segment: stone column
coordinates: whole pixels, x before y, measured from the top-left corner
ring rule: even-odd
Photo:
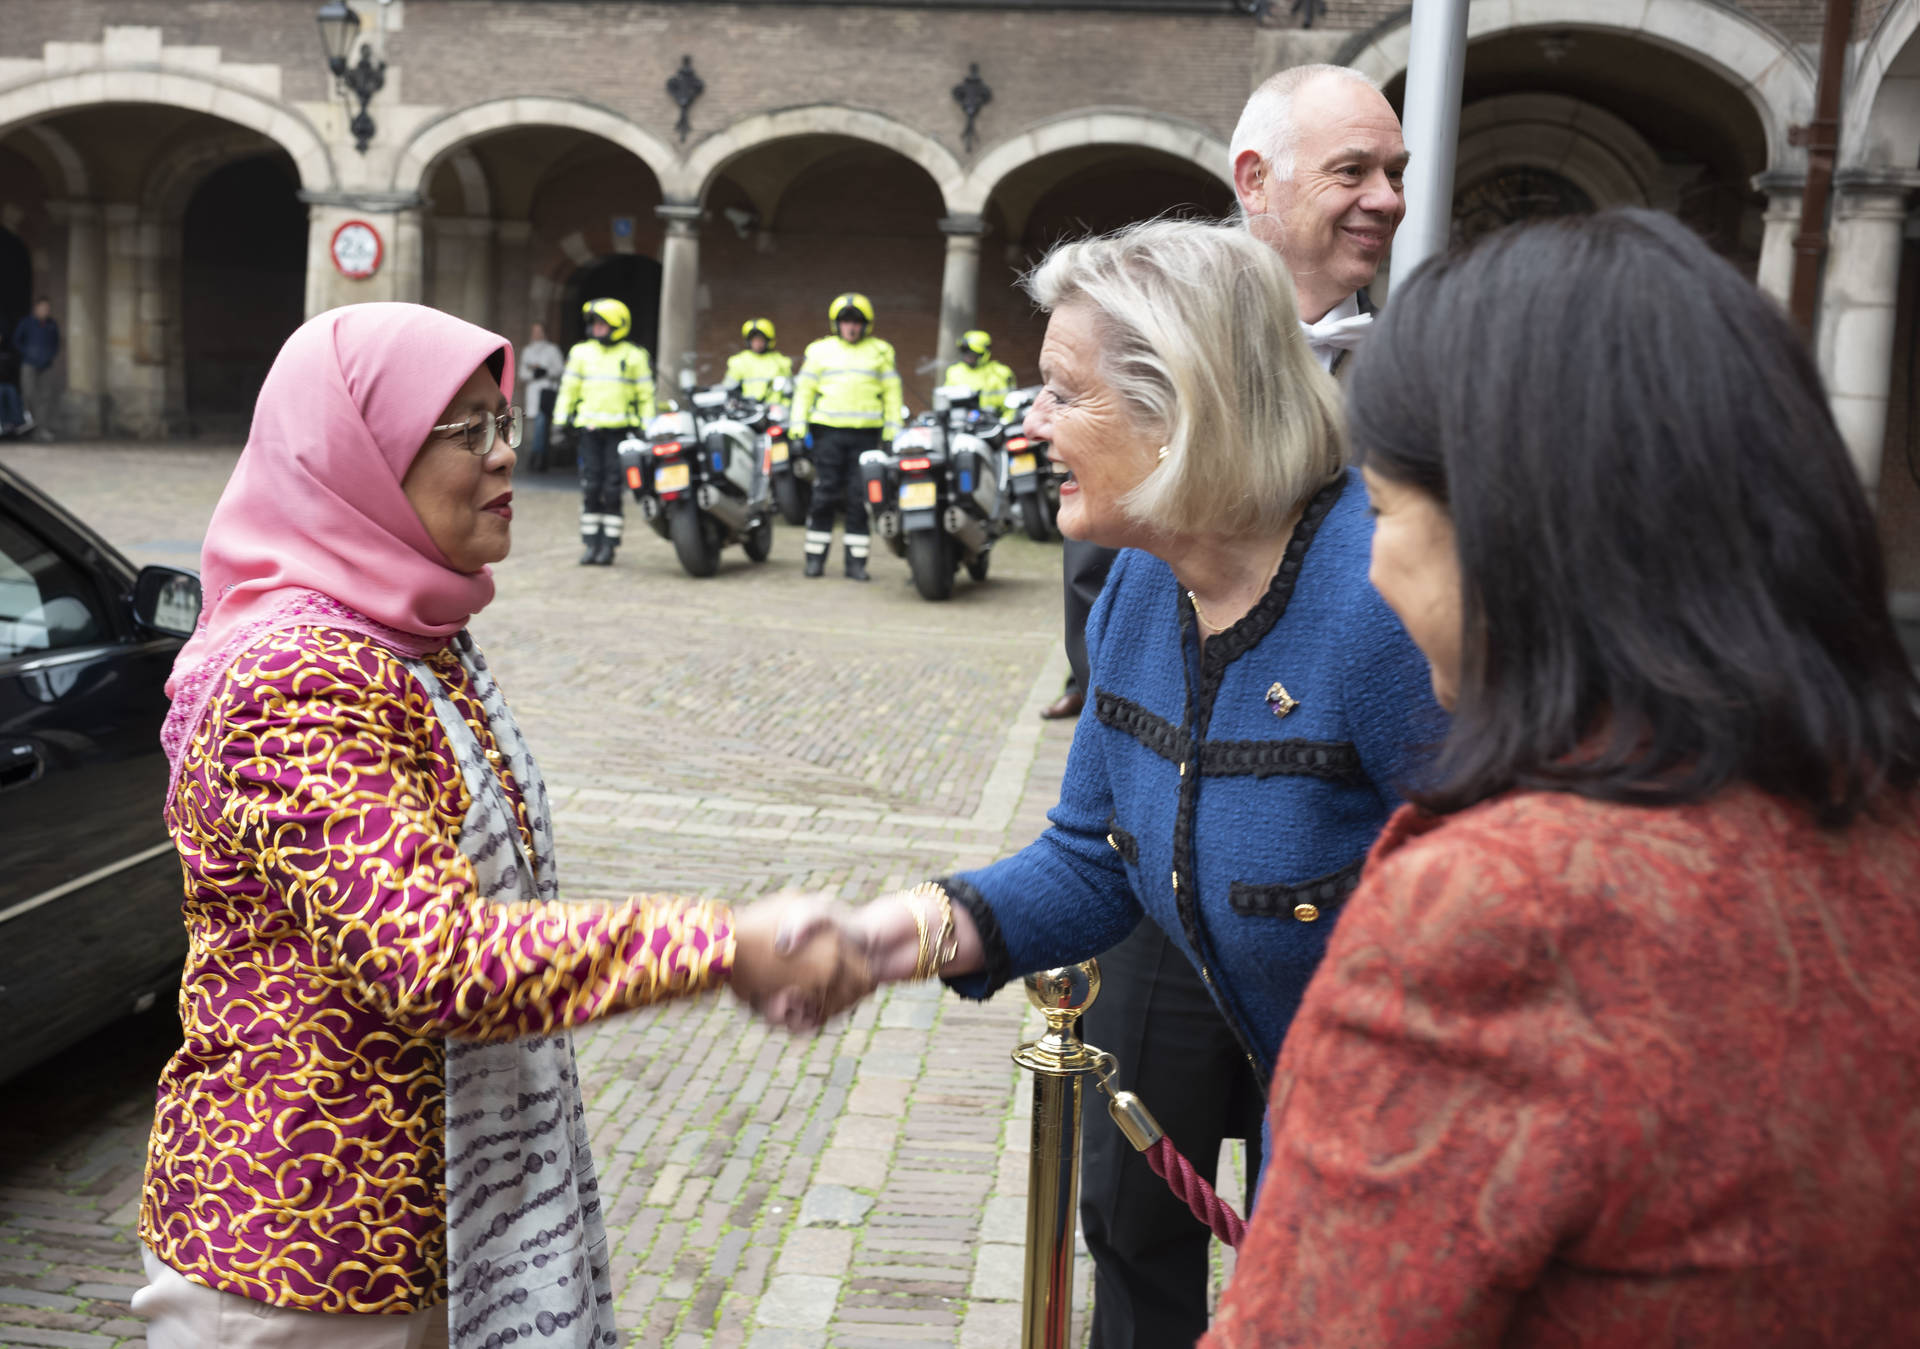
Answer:
[[[74,437],[96,437],[104,432],[106,392],[106,310],[107,272],[102,209],[98,203],[87,201],[49,202],[49,210],[56,224],[64,224],[67,231],[67,295],[59,317],[63,325],[67,376],[60,431]]]
[[[309,206],[309,235],[306,282],[306,312],[309,317],[342,305],[372,301],[422,301],[423,243],[420,226],[420,198],[412,193],[302,191],[299,197]],[[351,219],[371,224],[381,239],[382,257],[377,271],[370,278],[350,279],[338,270],[331,255],[331,241],[337,228]]]
[[[1836,421],[1869,494],[1877,491],[1886,425],[1900,267],[1910,191],[1920,184],[1920,170],[1843,173],[1839,179],[1818,327],[1817,350]]]
[[[938,224],[947,237],[941,296],[941,306],[935,359],[936,369],[941,372],[956,358],[956,345],[961,334],[977,326],[977,304],[981,239],[984,232],[984,220],[976,214],[943,217]]]
[[[492,314],[496,330],[515,342],[516,350],[528,340],[528,327],[537,316],[529,314],[532,227],[530,221],[497,221],[495,251],[497,283]]]
[[[1805,177],[1798,175],[1768,173],[1755,176],[1752,186],[1768,198],[1756,282],[1760,290],[1785,308],[1789,304],[1795,253],[1793,244],[1800,228]]]
[[[662,254],[662,280],[655,365],[656,378],[663,390],[676,387],[681,368],[692,369],[697,358],[697,305],[699,278],[699,225],[704,213],[698,203],[666,203],[655,209],[666,228]]]
[[[159,232],[134,203],[109,203],[105,208],[106,264],[106,348],[107,434],[158,435],[164,432],[164,355],[156,352],[157,332],[165,298],[157,294]]]

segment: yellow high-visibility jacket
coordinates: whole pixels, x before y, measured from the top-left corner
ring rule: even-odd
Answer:
[[[569,353],[555,408],[555,424],[591,429],[642,427],[655,411],[654,380],[645,350],[627,341],[606,344],[590,339],[574,344]]]
[[[728,361],[725,374],[726,383],[739,383],[744,397],[758,401],[766,401],[774,380],[792,375],[791,357],[772,349],[758,353],[746,348],[733,354]]]
[[[871,336],[849,345],[836,335],[818,339],[807,347],[797,381],[795,401],[790,421],[794,436],[803,435],[810,424],[847,428],[879,428],[889,441],[898,433],[903,415],[901,382],[891,344]]]
[[[1016,387],[1011,367],[987,357],[974,366],[960,361],[949,367],[943,380],[944,385],[968,388],[979,392],[981,410],[1001,416],[1005,409],[1005,395]]]

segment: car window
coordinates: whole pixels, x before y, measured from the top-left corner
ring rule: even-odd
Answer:
[[[106,640],[111,632],[85,575],[12,519],[0,518],[0,661]]]

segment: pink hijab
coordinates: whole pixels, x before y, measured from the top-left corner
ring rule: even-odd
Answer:
[[[201,720],[217,680],[244,650],[270,632],[311,622],[360,632],[409,656],[422,656],[445,645],[495,594],[490,568],[471,575],[453,569],[428,534],[401,487],[402,479],[441,411],[478,367],[501,352],[501,389],[513,389],[513,350],[507,339],[432,308],[404,303],[368,303],[332,310],[308,321],[284,343],[260,391],[247,444],[211,520],[202,551],[203,609],[196,632],[177,657],[166,691],[174,702],[161,736],[177,777],[181,754]]]

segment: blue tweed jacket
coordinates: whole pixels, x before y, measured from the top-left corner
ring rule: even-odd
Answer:
[[[981,929],[989,957],[985,974],[951,981],[962,995],[984,999],[1014,975],[1093,957],[1127,935],[1145,911],[1195,962],[1265,1085],[1288,1026],[1370,847],[1424,753],[1445,731],[1423,658],[1367,579],[1372,526],[1363,487],[1351,471],[1318,494],[1305,510],[1269,592],[1244,619],[1200,648],[1191,604],[1168,566],[1144,552],[1122,551],[1088,620],[1087,640],[1093,692],[1078,727],[1049,831],[1015,856],[945,881]]]

